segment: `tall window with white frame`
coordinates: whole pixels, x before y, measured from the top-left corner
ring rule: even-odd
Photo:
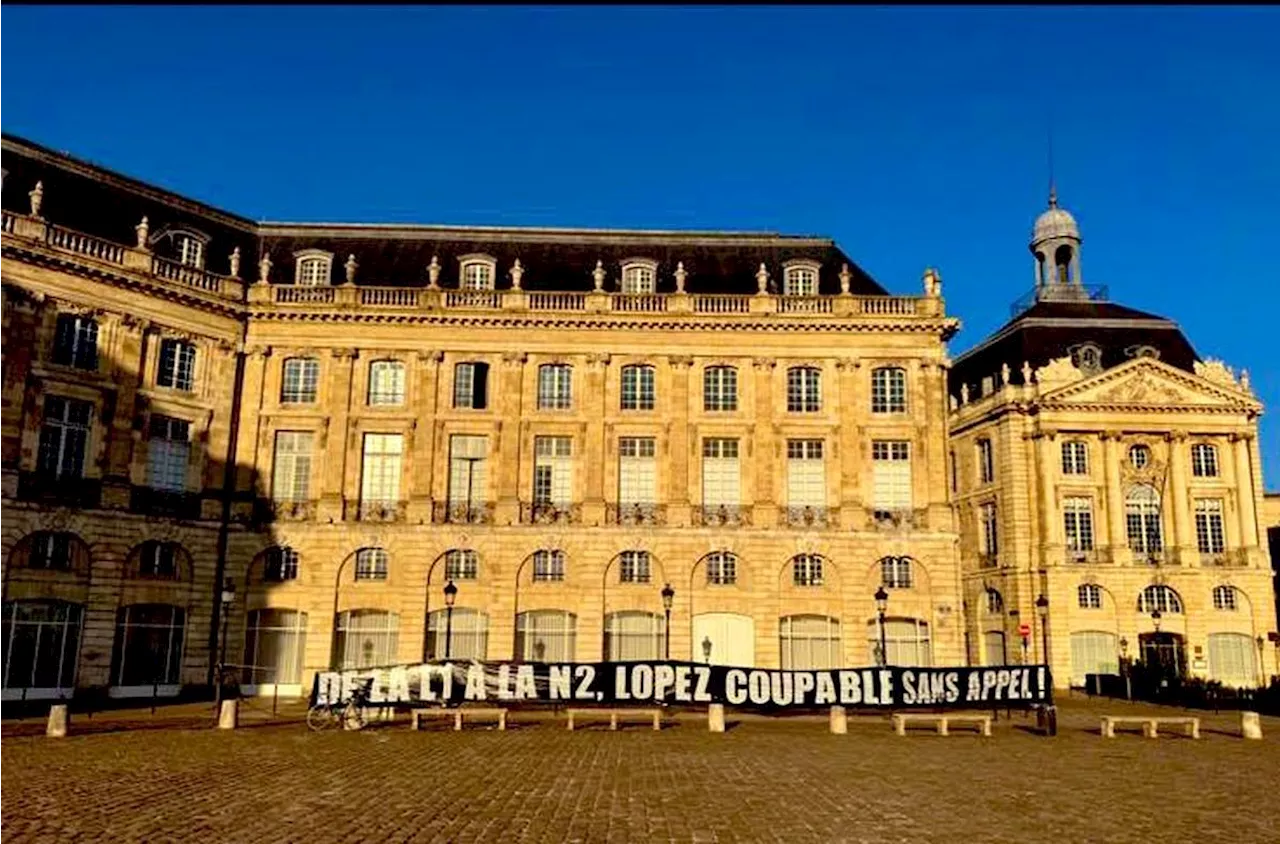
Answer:
[[[151,489],[169,492],[185,492],[190,453],[190,425],[188,421],[160,415],[153,415],[150,420],[149,430],[147,484]]]
[[[631,264],[623,267],[621,290],[623,294],[643,295],[654,294],[656,289],[656,279],[653,267],[645,264]]]
[[[449,505],[449,521],[471,522],[477,520],[486,508],[487,478],[487,436],[453,435],[450,440],[450,470],[448,495]]]
[[[363,439],[363,452],[360,507],[362,516],[368,517],[379,511],[397,508],[400,498],[400,485],[402,470],[403,434],[365,433]]]
[[[403,405],[405,401],[405,367],[401,361],[392,360],[372,361],[370,365],[367,403],[371,406],[396,406]]]
[[[1081,562],[1094,550],[1094,539],[1092,501],[1089,497],[1074,496],[1063,499],[1063,516],[1064,536],[1067,553]]]
[[[619,579],[621,583],[649,583],[651,576],[651,561],[649,552],[642,550],[629,550],[622,552],[619,558]]]
[[[1213,445],[1202,443],[1196,443],[1191,446],[1193,476],[1203,478],[1218,477],[1219,473],[1217,450]]]
[[[839,619],[822,615],[792,615],[779,618],[780,656],[781,667],[785,670],[820,670],[834,668],[843,664],[840,623]]]
[[[189,342],[171,338],[164,338],[160,344],[156,382],[158,386],[170,388],[189,392],[193,390],[196,354],[196,347]]]
[[[708,585],[724,586],[736,584],[738,569],[736,556],[729,552],[711,552],[705,559],[706,581]]]
[[[275,437],[275,447],[272,477],[272,500],[279,502],[301,502],[309,499],[313,443],[313,433],[305,431],[277,431]]]
[[[460,286],[461,290],[480,291],[490,291],[494,289],[495,282],[494,278],[493,265],[486,261],[467,261],[462,267]]]
[[[1083,609],[1102,609],[1102,592],[1101,587],[1096,584],[1080,584],[1077,590],[1078,606]]]
[[[1160,499],[1157,491],[1149,485],[1138,485],[1130,489],[1126,497],[1126,530],[1129,546],[1137,554],[1155,555],[1162,551],[1162,535]]]
[[[40,434],[37,458],[37,473],[48,478],[79,478],[83,476],[93,408],[91,402],[54,395],[46,395],[44,405],[44,416]]]
[[[818,275],[816,270],[810,267],[791,267],[786,270],[784,278],[784,295],[791,296],[804,296],[809,297],[818,295]]]
[[[309,256],[298,259],[296,267],[296,285],[307,287],[328,286],[331,281],[331,257],[325,256]]]
[[[620,514],[625,520],[633,516],[641,517],[657,502],[656,481],[657,470],[656,457],[656,439],[652,437],[619,437],[619,502]]]
[[[385,581],[388,577],[388,557],[385,549],[377,547],[359,549],[356,555],[354,577],[358,581]]]
[[[824,562],[821,556],[813,554],[802,554],[792,558],[792,581],[794,586],[805,587],[817,587],[824,585]]]
[[[642,410],[649,411],[655,409],[655,370],[654,366],[637,364],[624,366],[621,371],[621,410]]]
[[[793,413],[812,413],[821,411],[821,371],[815,367],[792,367],[787,372],[787,411]]]
[[[1194,517],[1198,550],[1201,554],[1218,555],[1225,551],[1225,536],[1223,516],[1223,500],[1215,498],[1203,498],[1195,500],[1195,512]]]
[[[824,441],[820,439],[792,439],[787,441],[787,494],[788,520],[792,522],[826,519],[827,497],[824,452]]]
[[[312,358],[290,358],[283,361],[282,370],[281,403],[294,404],[308,404],[316,402],[319,373],[319,361]]]
[[[563,582],[565,578],[565,556],[562,550],[549,550],[545,549],[536,551],[533,556],[533,569],[532,578],[534,582]]]
[[[911,510],[913,505],[910,451],[910,443],[906,441],[874,441],[872,445],[873,479],[873,509],[879,515],[900,514]]]
[[[703,383],[704,391],[704,412],[736,411],[738,406],[737,369],[727,366],[713,366],[705,369]]]
[[[735,515],[740,504],[740,481],[739,440],[730,438],[705,438],[702,444],[702,502],[705,515],[731,517]]]
[[[560,410],[572,408],[572,368],[566,364],[542,364],[538,369],[537,407],[541,410]]]
[[[541,436],[534,439],[533,516],[537,520],[540,516],[553,515],[569,507],[572,499],[573,462],[572,453],[572,438],[564,436]]]
[[[913,586],[912,560],[908,557],[886,557],[880,561],[882,585],[887,588],[900,589],[907,589]]]
[[[57,317],[52,358],[54,363],[94,372],[98,367],[97,345],[98,327],[96,321],[87,315],[62,314]]]
[[[1215,610],[1233,612],[1238,609],[1237,595],[1237,591],[1232,585],[1220,585],[1215,587],[1212,592],[1212,602]]]
[[[977,460],[979,471],[979,483],[984,484],[989,484],[993,482],[995,473],[993,451],[991,440],[987,438],[981,438],[976,441]]]
[[[470,549],[454,549],[445,553],[445,577],[447,581],[474,581],[478,579],[478,557],[475,551]]]
[[[454,382],[453,407],[461,409],[487,409],[487,388],[489,365],[483,361],[458,362],[454,368]]]
[[[907,409],[906,392],[906,370],[900,367],[882,367],[872,370],[872,412],[878,414],[905,413]]]
[[[989,565],[995,565],[998,558],[998,520],[997,505],[993,502],[987,502],[980,506],[979,513],[981,526],[980,541],[980,553]]]
[[[1062,456],[1062,471],[1064,475],[1089,475],[1088,460],[1088,450],[1085,442],[1077,440],[1064,441],[1061,446]]]

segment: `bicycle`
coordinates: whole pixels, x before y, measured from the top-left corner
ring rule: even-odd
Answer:
[[[314,731],[321,731],[340,724],[343,729],[361,730],[366,724],[364,710],[369,701],[373,680],[370,679],[354,688],[350,698],[346,700],[313,705],[308,709],[306,720],[308,727]]]

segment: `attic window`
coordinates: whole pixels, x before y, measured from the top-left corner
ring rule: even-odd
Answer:
[[[204,245],[202,241],[191,234],[186,232],[179,232],[174,235],[175,250],[179,261],[183,265],[202,269],[204,265]]]
[[[622,270],[621,292],[625,294],[653,294],[656,290],[656,264],[648,261],[642,262],[637,261],[624,264]]]
[[[465,290],[486,291],[495,289],[495,273],[496,261],[486,256],[464,256],[461,260],[461,270],[459,288]]]
[[[1158,348],[1148,345],[1142,345],[1133,347],[1129,350],[1129,355],[1134,358],[1147,358],[1158,359],[1160,355]]]
[[[1073,364],[1085,374],[1094,374],[1102,369],[1101,360],[1101,348],[1092,343],[1086,343],[1071,349]]]
[[[816,296],[818,292],[818,270],[817,266],[809,264],[785,267],[784,282],[784,294],[788,296]]]
[[[300,286],[327,286],[331,280],[332,254],[316,251],[298,254],[297,259],[295,283]]]

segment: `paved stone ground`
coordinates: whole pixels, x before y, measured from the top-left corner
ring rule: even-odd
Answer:
[[[824,718],[742,718],[724,735],[708,734],[704,720],[690,716],[656,734],[646,727],[568,731],[548,716],[520,716],[507,734],[481,728],[456,734],[444,726],[414,734],[403,721],[354,732],[310,733],[287,707],[273,722],[261,708],[246,713],[247,728],[228,733],[194,725],[211,722],[208,708],[190,707],[161,716],[121,713],[72,720],[73,735],[59,741],[31,734],[43,724],[6,722],[1,746],[4,841],[221,842],[912,842],[1258,842],[1280,842],[1280,719],[1264,719],[1262,743],[1241,740],[1237,715],[1203,713],[1203,740],[1125,735],[1106,741],[1097,734],[1098,714],[1144,711],[1128,703],[1062,701],[1059,736],[1051,739],[1030,733],[1031,719],[1001,717],[990,740],[971,735],[893,735],[885,717],[851,718],[848,736],[829,735]]]

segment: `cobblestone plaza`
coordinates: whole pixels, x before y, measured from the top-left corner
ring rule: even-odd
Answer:
[[[1201,741],[1129,734],[1105,741],[1097,734],[1098,714],[1148,711],[1149,706],[1067,700],[1055,739],[1036,735],[1032,718],[1000,716],[990,740],[967,734],[894,736],[886,717],[851,717],[848,736],[831,735],[823,718],[741,718],[724,734],[709,734],[702,718],[691,713],[657,734],[647,728],[566,730],[548,713],[514,715],[510,731],[434,729],[413,733],[402,719],[357,733],[309,733],[291,710],[269,723],[267,709],[246,710],[245,728],[230,733],[211,729],[208,709],[193,710],[186,722],[162,715],[113,732],[112,715],[74,718],[71,737],[46,740],[40,722],[6,723],[3,747],[4,836],[7,841],[444,842],[1037,842],[1273,842],[1280,839],[1280,810],[1273,793],[1280,778],[1279,719],[1263,719],[1264,741],[1243,742],[1235,713],[1204,713]]]

